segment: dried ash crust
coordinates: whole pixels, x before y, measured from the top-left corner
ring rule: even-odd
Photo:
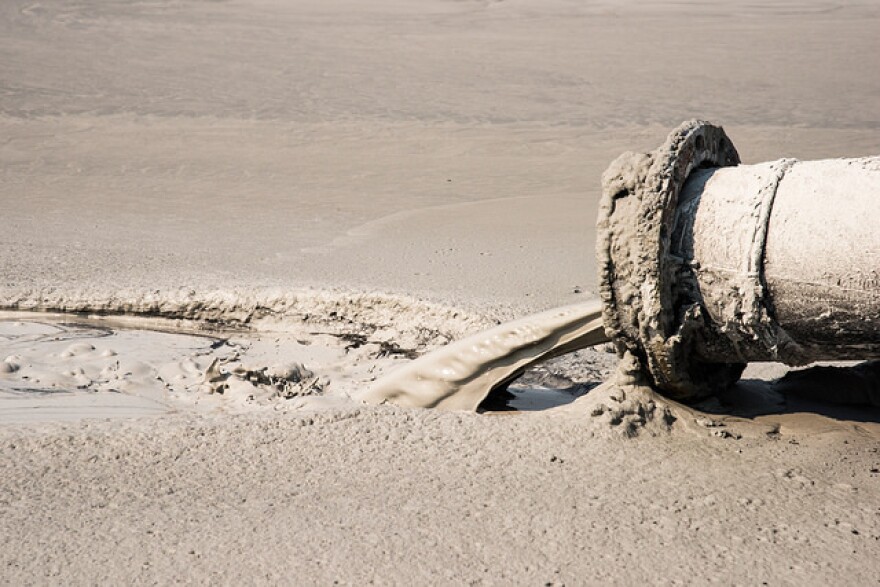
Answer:
[[[720,386],[727,386],[738,379],[745,365],[740,363],[706,364],[694,360],[693,350],[708,319],[700,305],[698,291],[694,299],[679,299],[683,289],[676,286],[685,268],[668,254],[679,193],[691,172],[701,167],[737,166],[741,159],[722,128],[699,120],[690,120],[676,128],[659,149],[649,154],[625,153],[616,159],[603,174],[603,194],[599,210],[597,248],[600,293],[603,303],[603,317],[607,334],[614,341],[621,356],[628,352],[637,358],[655,386],[675,399],[689,400],[707,396]]]
[[[256,331],[275,328],[312,331],[317,328],[330,334],[364,335],[377,340],[396,340],[406,349],[416,349],[445,343],[492,324],[490,320],[438,303],[397,295],[348,291],[314,290],[291,290],[274,288],[198,291],[193,289],[157,290],[52,289],[20,290],[0,288],[0,310],[82,314],[106,316],[154,318],[191,322],[199,328],[239,329]]]

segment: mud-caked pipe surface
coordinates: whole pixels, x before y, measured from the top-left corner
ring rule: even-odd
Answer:
[[[657,388],[678,399],[698,399],[735,382],[748,361],[777,361],[796,366],[827,359],[868,359],[880,357],[880,239],[875,235],[876,219],[880,217],[880,157],[803,162],[787,159],[754,165],[740,165],[738,154],[722,128],[700,121],[690,121],[677,128],[657,151],[649,154],[625,153],[605,171],[597,250],[606,329],[621,353],[634,354]]]

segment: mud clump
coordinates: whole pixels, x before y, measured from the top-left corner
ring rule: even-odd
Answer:
[[[240,364],[227,368],[216,358],[205,372],[202,389],[210,394],[218,394],[243,396],[246,401],[285,399],[322,394],[328,384],[327,380],[316,375],[300,363],[264,367],[250,368]]]

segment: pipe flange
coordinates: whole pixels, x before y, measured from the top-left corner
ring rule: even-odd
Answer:
[[[699,293],[677,285],[684,268],[680,259],[670,255],[670,241],[680,192],[691,172],[699,168],[735,166],[740,163],[738,153],[722,128],[699,120],[684,123],[674,130],[659,149],[649,154],[625,153],[616,159],[603,174],[603,193],[599,208],[597,250],[600,295],[603,301],[603,316],[606,332],[622,355],[629,351],[640,361],[657,388],[676,399],[691,400],[703,397],[736,381],[746,366],[742,363],[701,363],[692,351],[707,318],[701,305]]]

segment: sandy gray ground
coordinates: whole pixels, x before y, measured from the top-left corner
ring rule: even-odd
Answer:
[[[2,534],[7,537],[0,555],[6,582],[262,582],[296,584],[577,584],[876,584],[880,527],[877,495],[880,461],[877,439],[849,430],[807,430],[736,440],[690,435],[630,440],[591,438],[577,419],[457,414],[374,409],[277,419],[239,417],[222,422],[167,419],[2,433]]]
[[[438,301],[452,310],[430,313],[429,329],[464,316],[506,317],[586,298],[594,287],[593,228],[601,170],[624,149],[653,150],[673,126],[696,115],[724,125],[747,163],[782,157],[820,158],[880,153],[879,7],[872,1],[777,0],[744,6],[728,2],[407,1],[45,2],[10,0],[0,6],[0,293],[4,306],[108,304],[138,310],[166,307],[219,290],[238,316],[268,287],[301,292],[304,308],[333,308],[335,326],[366,315],[410,338],[423,326],[415,299],[342,303],[348,291],[389,292]],[[627,440],[587,418],[540,415],[494,416],[351,407],[314,414],[176,415],[104,422],[17,424],[0,429],[0,579],[5,583],[248,582],[306,584],[564,583],[876,584],[880,576],[880,462],[876,413],[856,414],[791,401],[786,414],[715,426],[713,418],[683,413],[670,432]],[[313,297],[332,289],[335,303]],[[706,406],[725,415],[731,405]]]

